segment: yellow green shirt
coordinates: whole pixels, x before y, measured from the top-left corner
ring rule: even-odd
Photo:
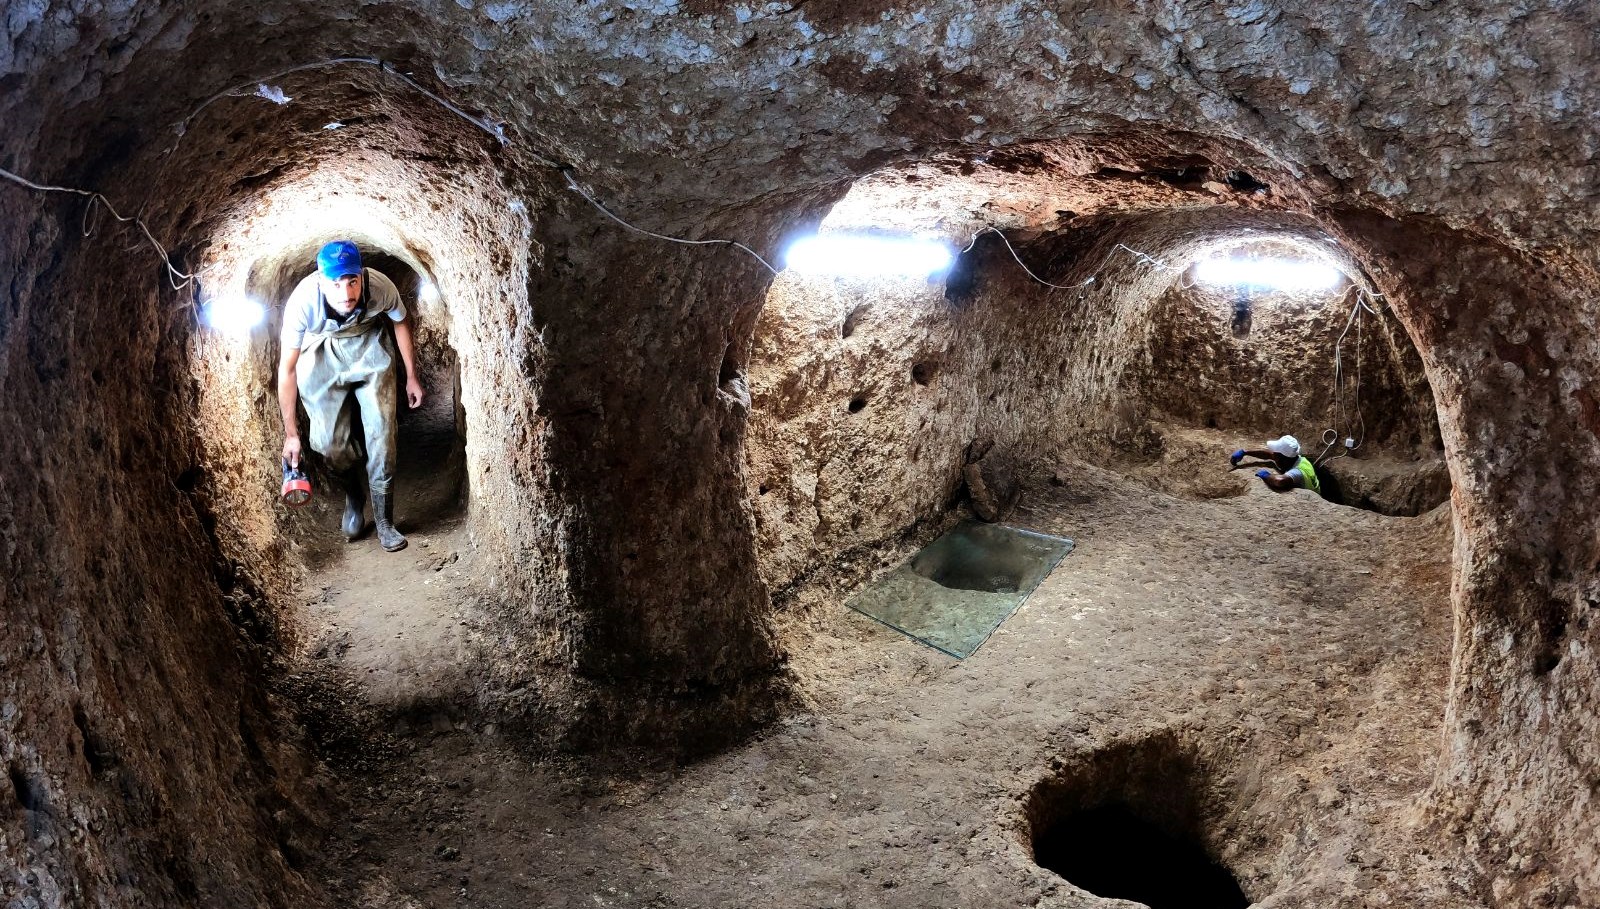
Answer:
[[[1303,487],[1320,494],[1320,484],[1314,466],[1308,458],[1301,456],[1295,466],[1284,474],[1294,479]]]

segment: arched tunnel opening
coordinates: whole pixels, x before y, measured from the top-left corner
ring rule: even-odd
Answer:
[[[1317,474],[1319,494],[1329,501],[1390,515],[1419,516],[1449,499],[1449,487],[1432,390],[1413,343],[1365,276],[1339,247],[1279,230],[1254,241],[1247,236],[1204,248],[1152,305],[1153,330],[1128,379],[1156,429],[1143,440],[1161,468],[1149,474],[1159,487],[1181,495],[1241,495],[1243,486],[1198,469],[1169,469],[1198,449],[1212,455],[1232,435],[1252,440],[1238,447],[1259,450],[1266,440],[1285,434],[1295,437]]]
[[[1264,487],[1258,471],[1292,469],[1261,450],[1268,440],[1292,435],[1312,468],[1321,500],[1392,516],[1418,516],[1437,509],[1451,493],[1434,395],[1416,347],[1361,264],[1318,221],[1206,179],[1199,157],[1187,158],[1191,187],[1162,179],[1108,181],[1093,158],[1117,152],[1067,144],[891,168],[858,181],[821,222],[824,234],[872,236],[886,225],[906,235],[941,238],[960,251],[948,268],[918,278],[787,271],[775,281],[755,331],[751,361],[752,412],[746,450],[768,583],[780,599],[809,596],[821,561],[855,580],[880,564],[868,555],[972,505],[979,514],[1036,500],[1072,484],[1065,457],[1181,499],[1233,498]],[[1317,533],[1321,508],[1295,518],[1290,534]],[[981,459],[981,490],[966,474]],[[1232,463],[1229,452],[1242,449],[1259,453]],[[1448,564],[1448,547],[1431,554]]]
[[[265,613],[286,649],[309,657],[314,690],[296,695],[322,707],[307,723],[333,752],[363,747],[347,730],[443,716],[471,697],[473,664],[465,639],[470,584],[484,579],[485,563],[508,551],[500,536],[515,525],[496,513],[508,496],[481,477],[507,462],[492,449],[518,401],[531,406],[533,388],[494,378],[510,367],[497,353],[528,293],[512,240],[527,231],[524,203],[503,190],[489,165],[462,148],[473,129],[445,112],[387,110],[371,76],[356,75],[355,86],[319,86],[328,96],[273,110],[281,119],[251,126],[261,134],[284,133],[292,141],[210,150],[197,132],[162,158],[165,172],[183,171],[191,159],[221,158],[218,168],[251,172],[204,222],[209,233],[196,243],[199,279],[189,292],[196,323],[188,345],[199,487],[193,497],[207,513],[221,554],[269,594],[250,613]],[[366,414],[351,370],[368,359],[330,354],[350,428],[355,467],[336,469],[311,423],[304,382],[296,381],[295,427],[314,494],[308,507],[293,509],[260,494],[260,479],[276,471],[287,442],[279,374],[294,291],[315,272],[318,251],[333,240],[351,240],[360,252],[367,293],[386,279],[397,290],[404,323],[381,317],[368,335],[387,356],[395,400],[385,419],[395,427],[387,514],[406,543],[404,554],[384,552]],[[360,516],[353,541],[340,525],[353,487]],[[402,324],[413,346],[416,376],[409,375],[399,341]],[[357,685],[363,696],[352,703],[339,697],[334,679]],[[457,182],[449,163],[479,175],[478,181]],[[321,122],[330,108],[342,117],[338,131]],[[376,101],[380,112],[361,117],[350,113]],[[320,141],[317,155],[293,154]],[[412,378],[423,403],[411,406]]]
[[[394,418],[398,428],[398,457],[395,478],[397,525],[404,529],[419,529],[448,522],[460,516],[468,498],[465,458],[467,415],[461,399],[459,359],[449,337],[449,310],[433,278],[411,263],[370,241],[363,243],[363,265],[394,282],[405,305],[413,339],[418,380],[426,393],[421,407],[414,408],[404,401],[396,404]],[[244,298],[251,301],[272,301],[271,329],[280,326],[285,306],[297,284],[315,268],[315,253],[326,240],[310,245],[303,243],[281,254],[263,256],[250,265]],[[306,462],[322,495],[313,497],[315,520],[297,520],[296,529],[321,539],[320,552],[326,552],[338,526],[344,480],[328,469],[325,460],[312,456]],[[251,333],[252,354],[260,364],[249,389],[276,388],[281,344],[275,331],[264,330]],[[396,386],[404,389],[408,375],[403,362],[396,361]]]
[[[1588,511],[1599,464],[1590,129],[1578,116],[1600,92],[1571,57],[1597,24],[1557,3],[1452,16],[1418,3],[1306,16],[1282,4],[1207,9],[791,5],[470,3],[237,9],[183,3],[17,7],[0,44],[0,718],[0,903],[43,906],[850,905],[1158,905],[1118,861],[1176,841],[1270,905],[1565,906],[1595,901],[1595,543]],[[312,507],[291,511],[277,497],[286,434],[276,383],[286,300],[331,239],[352,239],[405,304],[424,406],[398,408],[397,550],[340,535],[341,480],[311,456]],[[845,608],[961,521],[997,524],[1076,544],[1040,581],[939,585],[975,598],[1026,593],[958,660]],[[811,235],[834,250],[807,265],[792,244]],[[1285,279],[1287,261],[1333,275],[1323,283]]]

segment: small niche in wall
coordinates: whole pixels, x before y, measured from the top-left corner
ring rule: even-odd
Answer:
[[[719,368],[718,384],[720,389],[729,394],[737,394],[743,378],[743,371],[738,361],[734,344],[730,344],[726,347],[723,360]]]
[[[869,304],[862,303],[852,307],[845,316],[841,329],[841,338],[850,338],[856,331],[860,322],[867,314]]]
[[[1231,333],[1236,338],[1245,338],[1249,336],[1252,324],[1252,304],[1248,291],[1241,291],[1232,303],[1231,316]]]

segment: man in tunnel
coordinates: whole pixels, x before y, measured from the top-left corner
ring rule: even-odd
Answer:
[[[1309,459],[1302,456],[1298,440],[1289,434],[1267,442],[1265,448],[1252,450],[1239,449],[1231,454],[1230,461],[1235,469],[1246,456],[1270,461],[1277,470],[1264,468],[1257,470],[1256,475],[1274,490],[1281,491],[1296,488],[1306,488],[1321,495],[1321,486],[1313,464]]]
[[[296,401],[303,401],[310,420],[311,448],[323,455],[345,484],[347,496],[341,528],[351,542],[359,538],[364,528],[365,490],[370,489],[377,536],[385,551],[404,549],[408,541],[394,526],[392,494],[397,442],[397,409],[394,358],[396,347],[405,367],[408,406],[420,408],[425,394],[417,377],[410,318],[394,282],[379,271],[363,268],[358,247],[346,239],[325,244],[317,255],[317,271],[301,280],[286,302],[282,324],[278,392],[285,429],[284,460],[298,466],[303,451],[296,416]]]

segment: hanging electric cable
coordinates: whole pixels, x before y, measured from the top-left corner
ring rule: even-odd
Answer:
[[[1174,270],[1162,260],[1121,243],[1116,244],[1096,272],[1082,282],[1070,285],[1056,284],[1045,280],[1037,275],[1023,260],[1001,230],[993,225],[986,225],[975,232],[967,245],[962,249],[961,254],[969,253],[983,234],[991,232],[998,236],[1016,262],[1031,279],[1040,284],[1049,288],[1067,290],[1084,288],[1097,281],[1099,272],[1109,266],[1112,255],[1120,250],[1125,251],[1134,256],[1138,264],[1150,266],[1157,271]]]
[[[1348,456],[1352,452],[1359,449],[1365,442],[1366,428],[1360,402],[1361,388],[1361,353],[1364,338],[1362,322],[1364,313],[1377,317],[1381,314],[1368,302],[1376,296],[1360,285],[1352,283],[1346,297],[1354,299],[1350,313],[1334,347],[1334,384],[1333,405],[1335,412],[1335,425],[1324,431],[1322,437],[1325,447],[1314,463],[1319,466],[1329,461]],[[1345,380],[1343,364],[1343,345],[1353,326],[1356,330],[1355,377],[1353,401],[1354,427],[1345,407]],[[1342,438],[1344,451],[1330,458],[1329,453],[1340,444]]]
[[[381,58],[362,56],[340,56],[284,68],[235,84],[206,98],[175,126],[176,138],[162,153],[155,178],[144,182],[155,193],[184,138],[202,112],[223,98],[259,97],[279,106],[294,101],[275,82],[297,73],[339,65],[354,64],[376,67],[382,74],[398,79],[456,116],[495,138],[503,146],[512,144],[503,121],[487,116],[476,116],[434,92]],[[608,219],[630,231],[652,238],[685,245],[731,246],[749,255],[775,276],[780,272],[751,246],[731,239],[693,239],[678,237],[642,228],[619,216],[578,183],[572,167],[538,151],[524,150],[535,162],[559,172],[567,186]],[[174,290],[190,287],[196,276],[175,267],[165,247],[158,241],[141,216],[150,197],[146,196],[133,216],[122,216],[104,195],[96,191],[39,184],[2,169],[0,176],[36,191],[78,194],[90,198],[90,207],[83,218],[86,224],[92,219],[95,204],[103,204],[119,222],[134,222],[159,254]],[[1032,280],[1051,289],[1081,289],[1097,281],[1098,273],[1075,285],[1061,285],[1044,280],[1027,265],[999,228],[987,225],[976,232],[964,251],[970,251],[982,234],[992,232],[999,236],[1015,261]],[[1134,256],[1138,264],[1162,271],[1173,270],[1166,262],[1118,242],[1100,268],[1108,266],[1111,255],[1123,250]]]
[[[608,218],[627,229],[647,236],[675,243],[687,245],[728,245],[739,248],[753,257],[770,272],[774,275],[780,273],[767,260],[745,244],[736,241],[719,239],[701,240],[693,240],[674,237],[650,231],[633,225],[612,212],[578,184],[569,169],[563,167],[562,174],[569,188],[577,193]]]
[[[34,191],[81,195],[90,200],[82,222],[83,236],[87,237],[93,234],[92,216],[96,205],[103,205],[117,221],[124,223],[131,222],[136,225],[161,258],[169,280],[174,290],[183,290],[195,278],[195,274],[187,273],[173,265],[171,258],[165,247],[159,242],[142,219],[136,216],[123,216],[104,195],[98,192],[69,187],[36,183],[0,167],[0,176]]]

